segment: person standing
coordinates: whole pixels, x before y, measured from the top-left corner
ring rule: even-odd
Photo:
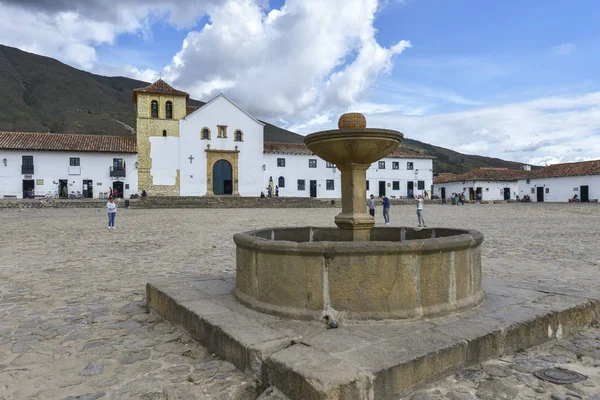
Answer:
[[[108,222],[108,229],[115,229],[115,220],[117,209],[117,205],[114,201],[114,197],[110,197],[108,203],[107,201]]]
[[[375,203],[374,196],[375,195],[371,194],[369,199],[367,199],[367,206],[369,210],[369,214],[374,217],[375,217]]]
[[[277,184],[275,187],[275,197],[279,197],[279,188]]]
[[[383,209],[383,215],[385,223],[385,225],[390,225],[390,218],[389,214],[390,208],[389,198],[385,195],[381,195],[380,198],[382,199]]]
[[[420,194],[416,200],[417,206],[417,207],[418,227],[422,227],[420,226],[426,227],[425,222],[423,216],[423,210],[424,200],[423,198]]]

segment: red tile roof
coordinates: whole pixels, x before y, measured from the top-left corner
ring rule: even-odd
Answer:
[[[596,175],[600,175],[600,160],[594,160],[590,161],[556,164],[545,167],[541,170],[535,171],[533,178],[547,178],[562,177],[575,176]]]
[[[314,153],[310,151],[306,145],[302,143],[286,143],[264,142],[264,154],[277,154],[300,155],[314,155]]]
[[[136,139],[131,137],[124,137],[103,135],[81,134],[34,133],[24,132],[0,132],[0,149],[14,150],[45,151],[70,151],[93,152],[128,153],[137,153]]]
[[[467,172],[463,174],[443,174],[437,177],[434,177],[434,184],[467,181],[515,181],[521,179],[531,178],[536,171],[516,170],[511,170],[504,168],[479,168]]]
[[[385,158],[406,158],[427,159],[432,159],[437,157],[427,155],[422,153],[414,152],[402,149],[397,149],[390,154]]]
[[[171,86],[161,79],[160,79],[146,87],[133,90],[133,102],[137,104],[137,93],[141,92],[146,93],[160,94],[184,96],[189,99],[189,94],[185,92],[176,89]]]
[[[197,106],[188,106],[190,105],[186,106],[186,116],[192,113],[201,107]]]
[[[310,151],[306,145],[301,143],[287,143],[265,142],[264,145],[264,154],[279,154],[302,155],[313,155],[314,153]],[[435,157],[427,156],[422,154],[401,149],[397,149],[384,158],[433,158]]]

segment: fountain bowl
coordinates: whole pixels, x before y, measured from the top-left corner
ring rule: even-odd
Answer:
[[[317,132],[306,136],[304,142],[311,151],[320,157],[328,161],[337,165],[356,164],[370,164],[386,156],[395,150],[403,139],[403,134],[397,131],[384,129],[366,128],[348,128],[339,130],[332,130]]]
[[[481,252],[482,234],[472,230],[437,228],[374,227],[370,233],[370,240],[365,242],[342,241],[341,230],[333,227],[299,227],[295,228],[270,228],[233,235],[236,246],[236,285],[234,293],[239,301],[250,308],[269,314],[298,319],[319,319],[327,317],[335,321],[356,320],[409,319],[447,315],[479,305],[485,299],[481,284]]]

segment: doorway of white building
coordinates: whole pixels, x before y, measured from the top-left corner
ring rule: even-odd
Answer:
[[[317,181],[315,180],[310,180],[310,197],[317,197]]]
[[[509,200],[510,198],[510,188],[504,188],[504,200]]]
[[[64,179],[60,179],[62,180],[59,180],[59,184],[58,189],[59,197],[64,199],[68,198],[68,180]]]
[[[216,195],[229,195],[233,194],[233,180],[232,165],[226,160],[221,159],[216,162],[213,166],[213,193]]]
[[[29,198],[34,196],[34,190],[35,182],[36,181],[27,179],[28,180],[23,180],[22,188],[23,194],[23,198]]]
[[[117,195],[115,197],[119,198],[123,198],[123,182],[115,181],[117,182],[113,182],[112,188],[114,194],[116,191]]]
[[[444,200],[446,199],[446,191],[445,187],[442,187],[441,190],[441,199]]]
[[[410,198],[414,198],[414,182],[410,181],[408,182],[407,183],[407,197]]]
[[[585,185],[587,186],[580,186],[580,194],[581,196],[580,201],[583,202],[589,202],[589,186]]]
[[[83,180],[83,191],[82,189],[83,197],[86,198],[93,198],[93,181],[91,180]]]
[[[537,202],[544,202],[544,187],[537,187],[536,190],[537,198]]]
[[[385,196],[386,194],[386,182],[384,181],[379,181],[379,196]]]

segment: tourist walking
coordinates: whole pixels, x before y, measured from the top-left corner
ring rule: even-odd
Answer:
[[[117,205],[114,201],[114,197],[110,197],[108,203],[107,201],[108,222],[108,229],[115,229],[115,220],[117,209]]]
[[[390,218],[389,214],[390,208],[389,198],[385,195],[381,195],[380,198],[382,199],[383,207],[383,218],[384,216],[385,225],[390,225]]]
[[[371,194],[369,199],[367,199],[367,205],[369,212],[370,215],[374,217],[375,217],[375,203],[374,196],[375,195]]]
[[[426,227],[425,222],[423,216],[423,210],[424,200],[423,198],[420,194],[416,200],[417,206],[417,207],[418,227],[422,227],[420,226]]]
[[[279,197],[279,188],[277,184],[275,187],[275,197]]]

